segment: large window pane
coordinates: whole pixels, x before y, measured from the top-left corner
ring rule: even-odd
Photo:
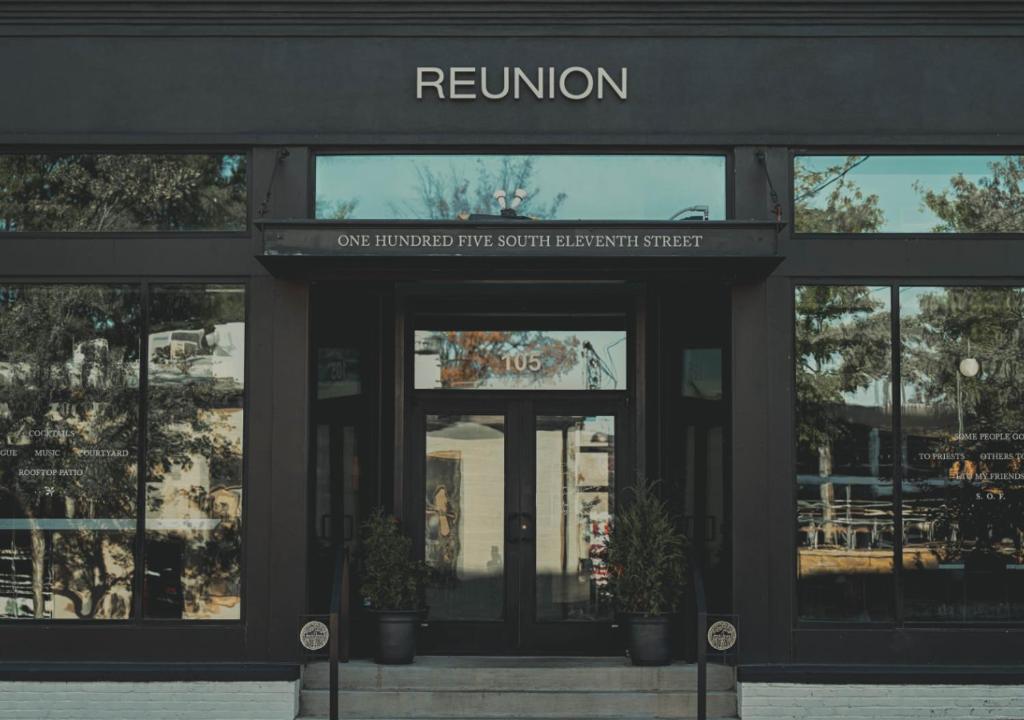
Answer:
[[[140,302],[137,287],[93,285],[0,285],[0,618],[73,619],[125,619],[131,616],[137,493]]]
[[[606,545],[611,528],[615,487],[615,418],[611,416],[563,416],[545,415],[536,417],[536,596],[538,621],[595,621],[611,618],[612,610],[604,589],[608,578]]]
[[[805,286],[796,288],[796,326],[797,540],[798,602],[800,618],[812,620],[873,621],[892,618],[894,533],[892,469],[892,446],[890,289],[883,287],[843,286]]]
[[[415,335],[415,389],[507,390],[626,390],[627,350],[627,332],[619,330],[561,331],[557,330],[416,330]]]
[[[148,477],[146,499],[146,555],[145,614],[149,617],[197,619],[236,619],[240,617],[244,362],[245,352],[245,288],[233,285],[170,285],[151,288],[148,363]]]
[[[795,231],[805,233],[848,233],[881,232],[927,233],[1024,232],[1024,155],[880,155],[814,156],[797,156],[794,167]]]
[[[504,608],[505,456],[505,417],[498,415],[428,415],[426,419],[425,526],[425,559],[435,573],[436,581],[427,587],[427,601],[431,617],[437,620],[496,620],[502,617]]]
[[[74,232],[244,230],[247,226],[247,163],[244,154],[176,154],[92,153],[88,154],[18,154],[0,155],[0,231]]]
[[[663,220],[693,218],[719,220],[725,218],[725,156],[641,155],[521,155],[517,156],[415,155],[336,155],[316,157],[316,218],[331,219],[466,219],[473,214],[496,215],[501,211],[494,195],[497,190],[505,191],[510,202],[516,189],[528,191],[518,213],[539,219],[588,219]]]
[[[906,620],[1024,620],[1024,468],[1024,288],[901,288],[900,290],[902,361],[903,423],[906,464],[903,498],[904,544],[903,590]]]

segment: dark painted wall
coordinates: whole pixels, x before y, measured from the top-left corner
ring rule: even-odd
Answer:
[[[1009,148],[1024,145],[1024,14],[1011,3],[974,3],[968,16],[955,3],[745,3],[653,3],[519,4],[515,12],[484,5],[445,9],[430,3],[387,4],[395,14],[350,3],[200,3],[0,3],[0,144],[15,148],[69,144],[253,148],[253,207],[271,191],[267,217],[304,217],[309,207],[310,148],[365,146],[421,149],[431,147],[658,149],[719,148],[732,154],[734,217],[766,219],[773,203],[756,152],[766,149],[770,173],[788,217],[791,148],[808,146]],[[308,298],[306,286],[270,277],[255,259],[261,239],[253,232],[234,237],[0,237],[0,277],[248,277],[250,314],[245,563],[246,620],[243,627],[95,627],[0,625],[0,648],[15,648],[19,658],[297,659],[293,624],[304,603],[305,525]],[[1003,278],[1023,274],[1024,241],[1019,238],[792,238],[787,227],[780,240],[781,265],[769,279],[733,290],[734,408],[735,588],[745,662],[964,662],[968,656],[1007,663],[1024,654],[1024,633],[967,631],[793,631],[793,538],[791,298],[795,278]],[[416,65],[507,65],[629,66],[629,101],[415,101]],[[277,145],[290,145],[290,155],[275,171]]]
[[[163,37],[5,38],[0,46],[5,108],[0,125],[0,143],[47,142],[155,142],[328,144],[489,143],[567,144],[617,142],[648,144],[1015,143],[1024,139],[1024,75],[1011,71],[1024,65],[1022,38],[795,37],[585,38],[499,38]],[[628,66],[630,75],[629,101],[443,101],[415,99],[415,66]]]

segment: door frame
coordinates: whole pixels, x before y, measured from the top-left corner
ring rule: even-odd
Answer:
[[[629,398],[624,392],[480,391],[476,397],[447,398],[432,392],[425,398],[416,398],[409,409],[407,447],[409,451],[404,525],[413,537],[418,557],[424,557],[426,524],[423,506],[426,489],[426,418],[430,415],[499,415],[505,417],[503,535],[503,606],[501,619],[486,621],[432,621],[428,619],[421,635],[421,651],[425,654],[541,654],[616,655],[620,644],[616,638],[614,617],[605,622],[537,621],[536,552],[536,417],[547,415],[609,415],[615,417],[615,461],[611,505],[614,510],[634,477],[629,473],[636,443],[631,431]],[[532,528],[525,539],[515,540],[510,528],[514,519],[525,515]]]
[[[616,407],[616,502],[620,502],[625,479],[646,474],[646,284],[622,280],[533,280],[529,281],[404,283],[396,284],[394,336],[394,433],[395,441],[393,501],[422,558],[425,530],[423,508],[425,453],[423,420],[426,408],[457,412],[460,407],[477,414],[507,414],[507,424],[516,416],[530,428],[517,428],[523,439],[532,435],[534,421],[521,411],[509,414],[501,409],[511,402],[538,402],[545,407]],[[415,390],[414,385],[414,333],[419,318],[428,317],[516,319],[522,325],[533,319],[548,322],[544,327],[562,329],[597,327],[611,316],[623,317],[628,340],[625,390],[574,391],[492,390]],[[526,644],[518,635],[528,624],[517,621],[521,607],[506,608],[505,620],[485,623],[468,622],[464,631],[451,626],[459,623],[444,623],[452,634],[442,642],[429,621],[422,635],[421,652],[464,654],[530,652],[536,653],[617,654],[618,643],[612,638],[613,622],[606,633],[592,633],[596,638],[581,638],[579,647],[567,648],[557,640],[559,633],[546,634],[556,623],[545,623],[529,631],[534,642]],[[524,458],[509,458],[510,448],[506,442],[506,473],[514,472],[522,478]],[[508,546],[506,541],[506,603],[520,598],[519,587],[510,588]],[[508,488],[525,485],[519,480],[506,484],[506,509],[511,507]],[[519,563],[533,572],[534,558],[531,553],[529,564]],[[517,508],[521,499],[511,498]]]

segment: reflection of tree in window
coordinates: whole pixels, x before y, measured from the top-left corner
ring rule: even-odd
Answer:
[[[1024,292],[1020,288],[904,288],[902,292],[901,332],[903,343],[904,426],[908,450],[904,496],[904,532],[909,555],[904,557],[907,568],[908,614],[945,617],[998,617],[1011,611],[1013,593],[1003,586],[1008,568],[1022,566],[1022,537],[1024,533],[1024,477],[1021,448],[1024,426]],[[949,586],[962,571],[967,585],[962,591]],[[1014,614],[1024,614],[1024,602],[1016,601]],[[946,571],[937,575],[921,571]]]
[[[794,165],[794,216],[795,227],[798,232],[813,233],[843,233],[876,232],[884,225],[884,213],[878,206],[880,197],[876,194],[865,195],[858,185],[849,177],[849,173],[869,159],[864,156],[847,156],[841,163],[818,170],[814,170],[800,158],[796,158]]]
[[[562,376],[576,366],[579,361],[579,340],[575,337],[562,339],[542,331],[448,331],[441,338],[441,381],[443,387],[473,387],[483,384],[490,378],[509,377],[539,384],[544,380]],[[531,366],[529,374],[506,359],[514,357],[536,357],[536,370]]]
[[[36,154],[0,155],[0,231],[93,231],[160,230],[177,231],[200,230],[244,230],[247,222],[247,189],[245,156],[208,154]]]
[[[892,464],[889,289],[858,286],[803,286],[796,289],[796,413],[798,502],[797,515],[799,600],[801,617],[816,619],[883,619],[891,615],[894,526],[891,474]]]
[[[927,207],[941,222],[932,229],[936,232],[1020,232],[1024,226],[1024,156],[1007,156],[988,164],[992,175],[974,182],[966,178],[962,172],[950,177],[948,190],[940,191],[928,190],[915,182],[915,188]]]
[[[477,178],[459,176],[453,167],[446,172],[416,163],[418,207],[395,207],[395,215],[431,219],[466,219],[472,214],[496,215],[500,212],[493,193],[499,189],[511,193],[520,188],[527,190],[527,196],[518,209],[520,215],[541,219],[555,219],[567,196],[565,192],[559,192],[544,206],[542,189],[534,184],[535,160],[531,157],[504,157],[494,160],[477,159]]]
[[[131,614],[136,487],[140,312],[138,290],[110,285],[6,286],[0,294],[0,451],[0,580],[0,617],[126,618]]]
[[[794,222],[796,231],[807,233],[869,233],[883,231],[904,231],[945,233],[1018,232],[1024,229],[1024,156],[993,156],[947,155],[865,156],[797,156],[794,165]],[[878,189],[882,194],[862,190],[856,178]],[[989,175],[977,168],[983,162]],[[921,220],[935,224],[921,226]]]

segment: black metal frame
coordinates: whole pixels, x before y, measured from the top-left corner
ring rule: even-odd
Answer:
[[[448,283],[400,289],[401,327],[395,352],[402,369],[402,415],[406,417],[404,435],[404,475],[402,509],[406,524],[423,553],[423,418],[430,413],[500,414],[506,417],[505,474],[506,508],[535,515],[532,503],[534,415],[545,412],[576,413],[582,411],[616,415],[616,496],[629,484],[629,468],[637,468],[637,457],[642,455],[642,398],[643,332],[646,322],[638,290],[622,284],[611,285],[602,296],[595,294],[595,286],[562,284],[538,290],[526,303],[512,285],[480,286]],[[630,342],[627,348],[626,387],[618,390],[416,390],[413,374],[413,334],[416,328],[440,323],[456,328],[484,326],[565,329],[601,327],[623,328]],[[430,622],[431,628],[443,626],[444,648],[430,639],[438,635],[429,628],[424,639],[425,650],[461,653],[502,652],[565,653],[574,645],[567,638],[575,636],[579,654],[613,654],[611,621],[604,635],[594,631],[601,623],[582,625],[574,623],[537,623],[531,612],[535,602],[533,545],[525,542],[514,548],[505,528],[505,605],[502,622]],[[465,296],[473,297],[475,304],[465,305]]]

